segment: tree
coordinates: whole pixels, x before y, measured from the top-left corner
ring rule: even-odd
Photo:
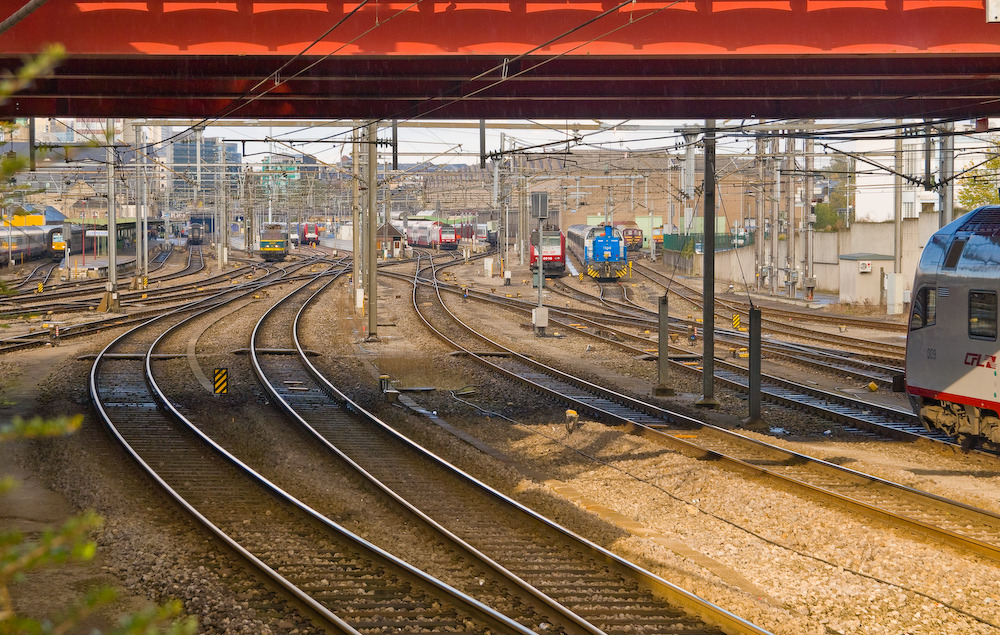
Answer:
[[[845,228],[852,219],[851,199],[855,178],[853,161],[849,156],[837,154],[832,157],[829,167],[823,171],[829,183],[828,202],[816,204],[814,211],[818,217],[815,227],[818,230],[834,231]]]
[[[970,210],[984,205],[1000,203],[1000,196],[997,189],[1000,172],[1000,138],[994,137],[989,140],[988,160],[969,172],[959,180],[958,202],[962,207]]]
[[[116,592],[108,587],[100,587],[88,592],[82,600],[70,605],[57,617],[38,620],[21,617],[15,613],[9,591],[10,583],[23,579],[32,570],[74,561],[86,561],[92,559],[96,551],[96,546],[89,536],[103,525],[103,519],[91,511],[74,516],[58,527],[49,527],[36,539],[29,539],[19,532],[13,531],[0,532],[0,635],[28,633],[55,634],[68,632],[82,620],[116,599]],[[116,629],[112,631],[115,635],[148,634],[191,635],[196,632],[197,624],[193,617],[176,620],[182,608],[178,600],[123,618]],[[48,419],[37,417],[27,421],[17,417],[9,424],[0,426],[0,442],[21,438],[45,438],[74,432],[82,425],[83,415]],[[18,486],[12,479],[3,477],[0,481],[0,496]],[[173,622],[162,628],[158,625]]]
[[[60,616],[39,620],[22,617],[15,613],[9,590],[11,583],[23,579],[28,572],[44,567],[92,559],[97,547],[89,536],[104,523],[98,514],[88,511],[69,519],[62,526],[46,528],[37,539],[31,539],[16,531],[0,531],[0,635],[15,634],[60,634],[69,632],[86,617],[116,598],[115,590],[102,586],[87,593],[83,599],[67,607]],[[195,617],[176,619],[183,608],[178,600],[165,605],[123,618],[112,632],[116,635],[192,635],[198,630]],[[28,420],[17,417],[9,423],[0,426],[0,443],[15,439],[45,438],[75,432],[83,422],[82,414],[48,419],[38,417]],[[34,78],[49,72],[64,55],[64,48],[53,44],[37,57],[27,62],[17,74],[0,78],[0,103],[4,103],[11,95],[26,87]],[[6,156],[0,162],[0,194],[6,199],[11,180],[24,165],[22,160]],[[12,478],[0,476],[0,497],[18,485]]]
[[[817,218],[814,228],[818,231],[835,231],[844,227],[844,220],[833,206],[829,203],[817,203],[814,207],[814,212]]]

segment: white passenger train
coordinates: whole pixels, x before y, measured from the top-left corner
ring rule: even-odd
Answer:
[[[938,429],[957,439],[967,448],[982,442],[1000,445],[1000,345],[998,341],[998,293],[1000,289],[1000,206],[992,205],[979,208],[957,219],[934,234],[924,249],[915,275],[906,351],[906,390],[913,408],[928,429]]]
[[[409,245],[413,246],[428,247],[433,249],[454,250],[458,247],[459,238],[454,227],[438,220],[424,219],[410,219],[404,226],[404,222],[400,220],[392,220],[392,226],[405,235]]]

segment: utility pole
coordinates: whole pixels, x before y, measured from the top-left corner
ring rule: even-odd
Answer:
[[[813,206],[814,174],[814,141],[811,136],[806,140],[805,157],[806,178],[805,183],[805,204],[804,213],[806,221],[806,236],[805,247],[806,257],[804,287],[808,301],[813,299],[813,292],[816,286],[816,280],[814,268],[814,229],[816,218]]]
[[[368,331],[367,340],[377,340],[377,269],[376,254],[377,220],[378,216],[377,205],[377,173],[378,169],[376,144],[377,138],[377,122],[373,120],[368,125],[367,130],[368,158],[367,173],[368,171],[367,242],[366,253],[368,281]]]
[[[253,180],[253,174],[248,166],[247,170],[245,174],[243,191],[247,202],[244,208],[244,219],[246,224],[245,239],[245,245],[248,256],[252,256],[254,250],[256,239],[256,235],[255,231],[258,225],[255,221],[255,217],[256,211],[255,206]]]
[[[141,275],[144,281],[148,278],[148,256],[149,252],[148,235],[149,199],[148,176],[148,157],[144,149],[141,159],[137,156],[137,165],[141,173],[139,178],[141,202],[140,208],[141,220],[141,228],[138,242],[140,251]],[[137,134],[137,148],[143,148],[145,144],[145,127],[139,127]]]
[[[939,227],[943,227],[951,221],[953,216],[953,190],[954,158],[954,138],[953,134],[954,124],[950,122],[944,122],[939,126],[942,136],[940,146],[940,178],[941,184],[939,188]]]
[[[770,289],[771,295],[777,295],[779,287],[778,274],[779,252],[778,254],[780,226],[779,222],[781,201],[781,171],[782,159],[779,155],[779,140],[775,137],[771,142],[771,154],[774,167],[774,191],[770,206],[771,214],[771,248],[769,262]]]
[[[546,192],[533,192],[530,194],[531,200],[531,215],[537,218],[537,241],[535,245],[537,272],[538,301],[537,306],[532,312],[532,322],[536,336],[543,337],[548,324],[548,315],[547,308],[543,304],[544,277],[544,266],[542,254],[543,242],[543,225],[548,216],[548,196]]]
[[[194,205],[195,209],[198,209],[201,195],[202,185],[201,177],[202,167],[202,135],[203,129],[199,127],[195,127],[196,163],[196,188],[194,198]]]
[[[902,172],[904,168],[903,153],[903,137],[904,131],[901,119],[897,119],[897,126],[895,144],[894,205],[894,259],[893,274],[885,276],[883,287],[885,294],[887,316],[898,314],[902,311],[902,270],[901,263],[903,246],[902,241],[902,209],[903,181]]]
[[[903,180],[902,176],[903,166],[903,131],[901,119],[897,119],[897,128],[895,138],[894,157],[895,161],[894,190],[894,274],[901,274],[902,228],[902,202]]]
[[[228,206],[227,177],[228,177],[227,166],[226,146],[223,140],[220,145],[222,174],[221,175],[221,202],[220,215],[222,228],[219,254],[220,270],[223,272],[228,264],[229,242],[229,223]]]
[[[785,281],[787,297],[794,297],[795,277],[798,268],[796,243],[798,239],[798,235],[795,210],[795,174],[797,165],[795,155],[795,139],[790,135],[786,140],[786,150],[787,160],[786,164],[787,184],[787,208],[786,216],[787,220]]]
[[[115,125],[113,119],[107,119],[108,128],[106,152],[107,170],[108,224],[108,276],[105,295],[100,305],[100,310],[111,313],[121,313],[117,282],[117,256],[116,199],[115,181],[116,177],[116,162],[117,158],[114,146],[114,139]]]
[[[650,247],[650,259],[654,264],[656,260],[655,242],[653,236],[654,232],[653,212],[649,202],[648,187],[649,176],[647,174],[644,178],[644,191],[645,203],[649,217],[649,221],[650,229],[648,234]]]
[[[527,180],[522,173],[520,177],[520,196],[518,196],[518,240],[519,264],[524,266],[526,259],[527,253],[527,242],[530,237],[530,229],[528,223]]]
[[[764,219],[765,201],[765,171],[766,161],[764,152],[765,148],[765,141],[761,135],[756,138],[756,150],[758,185],[755,190],[756,220],[755,252],[756,256],[756,288],[759,292],[763,287],[764,280],[762,275],[765,269],[765,223]]]
[[[393,256],[389,239],[389,228],[391,224],[391,211],[392,207],[391,190],[390,167],[387,163],[385,174],[385,190],[383,195],[384,223],[383,239],[382,243],[384,258],[387,259]],[[394,135],[396,131],[394,126]],[[395,139],[393,148],[395,148]]]
[[[135,176],[136,204],[137,217],[135,275],[139,278],[137,286],[141,287],[141,279],[147,274],[145,261],[148,251],[146,225],[145,157],[140,160],[141,149],[144,144],[144,136],[142,127],[138,124],[133,124]]]
[[[223,254],[223,240],[222,236],[223,224],[219,222],[221,216],[219,184],[219,179],[217,179],[217,186],[213,208],[213,222],[215,226],[215,233],[218,237],[218,241],[216,249],[217,266],[220,272],[224,271]],[[225,164],[224,152],[222,158],[222,169],[224,174]]]
[[[363,309],[363,283],[361,273],[361,225],[360,202],[360,185],[359,144],[360,130],[359,123],[355,121],[352,134],[352,230],[353,256],[352,260],[353,268],[353,285],[355,300],[355,309]]]
[[[715,290],[714,284],[715,272],[715,208],[716,200],[715,165],[716,156],[715,119],[706,120],[706,128],[704,138],[705,153],[704,178],[704,204],[705,226],[703,245],[703,358],[703,397],[695,404],[704,407],[718,407],[718,402],[714,397],[714,312]]]
[[[685,143],[685,159],[682,169],[684,202],[682,226],[678,232],[683,235],[687,235],[690,231],[693,216],[694,192],[695,156],[695,147],[698,136],[697,130],[689,130],[682,133]]]
[[[500,257],[500,275],[504,277],[507,260],[507,222],[505,201],[502,195],[502,189],[500,183],[501,176],[500,165],[503,155],[503,151],[505,139],[505,133],[501,133],[500,138],[500,150],[501,154],[495,157],[493,165],[494,171],[493,194],[493,204],[498,207],[499,211],[497,246]]]

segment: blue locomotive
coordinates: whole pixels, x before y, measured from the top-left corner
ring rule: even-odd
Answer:
[[[567,231],[567,239],[571,250],[581,262],[588,275],[599,280],[609,280],[616,279],[628,274],[629,268],[625,241],[620,230],[612,225],[573,225]]]

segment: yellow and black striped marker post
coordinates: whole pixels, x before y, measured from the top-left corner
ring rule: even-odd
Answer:
[[[740,330],[741,323],[741,319],[739,314],[733,314],[732,320],[733,328],[737,330]]]
[[[215,394],[226,394],[228,391],[228,369],[222,368],[216,368],[214,371],[214,390]]]
[[[37,286],[36,294],[37,293],[43,293],[44,287],[44,283],[40,282],[39,282]]]

